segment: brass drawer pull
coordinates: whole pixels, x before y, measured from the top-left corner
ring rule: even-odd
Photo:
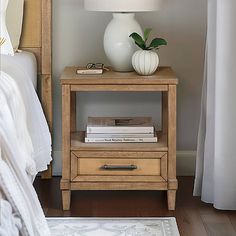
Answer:
[[[104,164],[106,165],[101,166],[101,169],[106,170],[133,170],[137,169],[137,166],[135,165],[110,165]]]

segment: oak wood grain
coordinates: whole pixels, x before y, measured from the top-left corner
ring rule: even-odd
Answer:
[[[62,199],[63,209],[65,210],[69,210],[70,208],[71,195],[71,191],[69,190],[62,190]]]
[[[63,157],[62,162],[62,180],[66,180],[69,181],[70,179],[70,169],[71,165],[70,150],[71,141],[70,137],[71,125],[71,118],[70,114],[71,110],[71,100],[70,89],[70,85],[64,85],[62,89],[62,108],[63,112],[62,121],[62,153]]]
[[[141,159],[148,158],[148,159],[155,158],[162,158],[165,154],[166,156],[166,152],[149,152],[151,151],[143,152],[131,152],[133,151],[126,152],[118,151],[114,152],[110,151],[73,151],[72,153],[75,155],[79,158],[119,158],[143,158]]]
[[[78,175],[95,175],[99,176],[100,175],[104,176],[105,175],[110,176],[110,180],[112,181],[113,176],[119,175],[132,176],[132,175],[137,176],[143,175],[146,176],[160,176],[161,172],[161,164],[160,159],[136,159],[132,158],[128,159],[124,159],[120,158],[116,159],[88,158],[90,159],[84,158],[78,158]],[[125,166],[134,165],[138,168],[137,169],[131,170],[106,170],[101,167],[105,165],[117,166]]]
[[[135,184],[132,182],[86,182],[71,182],[71,190],[167,190],[167,186],[166,182],[136,182]]]
[[[150,182],[166,182],[166,180],[161,176],[126,176],[128,175],[122,176],[111,176],[113,177],[109,176],[97,176],[99,175],[94,176],[90,175],[85,176],[79,175],[80,176],[76,176],[73,180],[75,182],[111,182],[111,179],[113,183],[114,182],[143,182],[141,183]]]
[[[178,187],[178,183],[176,177],[176,85],[178,81],[174,73],[170,67],[161,67],[153,76],[140,76],[133,72],[129,73],[119,73],[111,70],[100,75],[76,75],[76,67],[66,67],[61,77],[62,91],[62,128],[63,150],[63,166],[61,188],[63,191],[67,185],[70,190],[167,190],[168,207],[170,211],[175,209],[176,191]],[[75,92],[80,92],[91,91],[134,92],[147,92],[154,91],[163,93],[163,107],[164,131],[157,134],[158,138],[158,143],[84,143],[85,132],[70,132],[76,130],[75,119],[76,115],[75,106]],[[130,171],[124,170],[102,170],[101,165],[133,165],[139,167],[135,170]],[[161,178],[161,182],[146,181],[142,182],[141,179],[146,176],[153,176]],[[63,201],[63,206],[68,206],[67,197]],[[127,180],[123,180],[123,176],[128,176]],[[152,157],[148,158],[151,152]],[[75,155],[78,158],[76,163]],[[135,153],[136,157],[131,157]],[[136,182],[134,181],[137,176]]]
[[[71,89],[72,91],[85,92],[99,91],[102,92],[106,91],[109,92],[117,92],[115,91],[124,92],[145,92],[150,91],[148,92],[161,91],[166,91],[168,90],[168,86],[166,85],[141,85],[143,86],[126,84],[124,85],[118,85],[108,84],[104,85],[94,84],[92,87],[89,83],[88,85],[84,84],[80,85],[76,84],[77,85],[71,85]]]
[[[42,0],[25,0],[24,3],[24,14],[21,39],[20,44],[21,49],[22,48],[41,48],[42,42],[42,36],[41,38],[42,32]]]
[[[160,133],[157,134],[159,142],[155,143],[124,143],[126,144],[120,143],[108,143],[110,144],[104,143],[98,143],[100,144],[94,143],[86,143],[84,142],[85,132],[73,132],[71,135],[71,150],[76,151],[76,150],[85,151],[123,151],[136,152],[134,151],[141,152],[149,151],[156,152],[164,152],[168,151],[167,140],[167,135]]]
[[[40,99],[43,107],[45,116],[49,126],[51,132],[52,130],[52,66],[52,49],[51,45],[52,39],[51,35],[52,29],[52,24],[51,20],[52,14],[52,0],[24,0],[24,15],[22,29],[22,33],[20,43],[20,49],[31,52],[36,56],[37,61],[37,65],[38,77],[40,78],[41,84],[39,91],[41,91]],[[52,165],[48,166],[48,170],[42,173],[42,178],[51,178],[52,174]]]
[[[112,70],[105,72],[101,75],[76,75],[76,67],[66,67],[61,77],[61,84],[80,85],[92,84],[95,85],[136,85],[163,85],[172,84],[176,85],[178,83],[178,79],[173,71],[170,67],[159,67],[155,74],[150,76],[141,76],[134,72],[122,73],[116,72]]]
[[[168,187],[169,189],[167,193],[168,203],[168,207],[173,210],[175,209],[176,195],[177,186],[176,171],[176,86],[172,85],[169,85],[168,94],[168,109],[168,116],[167,114],[168,122]],[[175,182],[175,184],[171,183]]]

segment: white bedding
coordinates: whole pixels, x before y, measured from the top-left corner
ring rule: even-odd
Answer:
[[[52,160],[51,155],[51,138],[49,130],[42,108],[35,90],[34,82],[35,86],[37,82],[36,79],[37,75],[36,62],[34,55],[30,53],[26,52],[21,52],[23,53],[18,53],[14,56],[5,56],[1,55],[1,70],[7,74],[14,79],[17,84],[21,94],[26,110],[27,120],[27,124],[29,132],[33,146],[33,157],[35,161],[36,165],[36,171],[39,172],[47,169],[47,166],[50,162]]]
[[[21,76],[25,76],[25,80],[26,79],[32,82],[35,89],[37,88],[37,63],[34,54],[27,52],[23,51],[19,53],[15,53],[15,55],[14,56],[4,55],[0,55],[1,57],[1,70],[10,75],[12,75],[12,71],[14,71],[14,68],[19,68],[17,69],[21,70]]]
[[[49,236],[50,234],[39,200],[31,182],[29,177],[35,176],[39,161],[45,165],[50,159],[50,145],[45,145],[41,139],[45,137],[49,132],[43,116],[41,107],[34,89],[32,83],[26,80],[20,80],[16,74],[14,78],[2,71],[0,73],[0,191],[7,201],[0,199],[0,204],[4,204],[0,211],[0,215],[4,215],[6,221],[0,221],[0,235],[8,235],[15,236],[18,229],[22,236]],[[38,148],[43,148],[44,154],[41,159],[35,159],[35,156],[39,157],[41,153],[38,152]],[[14,73],[20,72],[15,68]],[[9,227],[15,230],[10,232]],[[31,127],[29,121],[33,121]],[[33,134],[37,134],[35,140]],[[43,135],[40,134],[42,129]],[[37,139],[38,143],[34,143]],[[50,138],[45,141],[50,141]],[[19,218],[21,223],[19,225]],[[43,122],[40,124],[37,122]]]

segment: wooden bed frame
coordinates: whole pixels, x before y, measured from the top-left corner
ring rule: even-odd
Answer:
[[[20,49],[34,53],[37,59],[38,69],[39,89],[40,93],[39,95],[50,130],[52,133],[52,124],[53,120],[52,113],[52,57],[51,42],[52,44],[51,35],[51,24],[52,0],[25,0],[24,7],[24,16],[22,33],[21,38]],[[42,173],[42,178],[51,178],[52,174],[52,165],[50,165],[46,171]]]

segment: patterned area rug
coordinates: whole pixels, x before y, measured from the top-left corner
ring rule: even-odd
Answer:
[[[175,218],[172,217],[168,218],[69,218],[65,217],[63,218],[47,218],[47,221],[52,234],[52,236],[179,236],[179,234]]]

